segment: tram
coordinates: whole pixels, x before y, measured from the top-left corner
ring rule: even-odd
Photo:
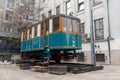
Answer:
[[[80,50],[82,47],[82,39],[80,29],[80,19],[75,17],[62,14],[58,14],[60,15],[53,15],[45,19],[38,23],[23,31],[21,35],[21,54],[22,52],[21,58],[24,59],[29,59],[42,60],[40,61],[46,60],[46,59],[50,61],[51,60],[55,61],[59,63],[61,60],[62,56],[64,56],[70,52],[72,51],[74,56],[75,56],[76,50]]]

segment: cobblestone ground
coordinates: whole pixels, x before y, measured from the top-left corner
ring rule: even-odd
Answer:
[[[120,80],[120,66],[116,66],[106,65],[104,66],[104,70],[96,71],[89,72],[85,73],[77,74],[68,73],[65,75],[56,75],[47,73],[33,72],[29,70],[20,70],[19,67],[14,66],[16,65],[0,65],[0,80]]]

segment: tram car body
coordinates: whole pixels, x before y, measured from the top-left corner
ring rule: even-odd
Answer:
[[[21,35],[21,49],[22,57],[24,54],[28,54],[25,56],[30,56],[31,54],[33,58],[34,55],[43,56],[41,57],[52,59],[52,58],[57,59],[61,58],[60,57],[59,55],[61,54],[68,53],[70,51],[80,50],[81,48],[82,42],[82,38],[80,32],[80,19],[79,19],[75,17],[65,15],[61,14],[57,15],[54,15],[50,17],[49,17],[42,21],[23,31]],[[59,59],[58,61],[60,61]]]

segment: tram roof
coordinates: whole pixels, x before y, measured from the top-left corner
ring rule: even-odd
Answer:
[[[45,20],[53,18],[62,16],[63,17],[74,19],[80,21],[80,19],[76,17],[63,14],[59,14],[57,15],[52,15],[49,17],[45,19]],[[44,20],[43,19],[43,21],[44,21]]]
[[[63,14],[59,14],[57,15],[52,15],[49,17],[48,17],[41,21],[37,23],[26,29],[24,29],[26,30],[33,27],[34,26],[40,23],[53,18],[60,17],[60,16],[72,19],[76,20],[80,22],[80,19],[76,17]],[[23,30],[23,31],[24,31],[24,30]]]

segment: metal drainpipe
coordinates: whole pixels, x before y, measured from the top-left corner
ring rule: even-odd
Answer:
[[[91,64],[96,65],[96,60],[95,51],[94,38],[94,34],[93,21],[93,13],[92,4],[92,0],[87,1],[89,2],[89,9],[90,15],[89,13],[90,25],[90,35],[91,49]]]
[[[107,11],[108,23],[108,36],[107,41],[108,39],[108,45],[109,57],[109,62],[111,65],[111,48],[110,41],[111,35],[110,22],[109,9],[109,0],[105,0],[107,1]]]

